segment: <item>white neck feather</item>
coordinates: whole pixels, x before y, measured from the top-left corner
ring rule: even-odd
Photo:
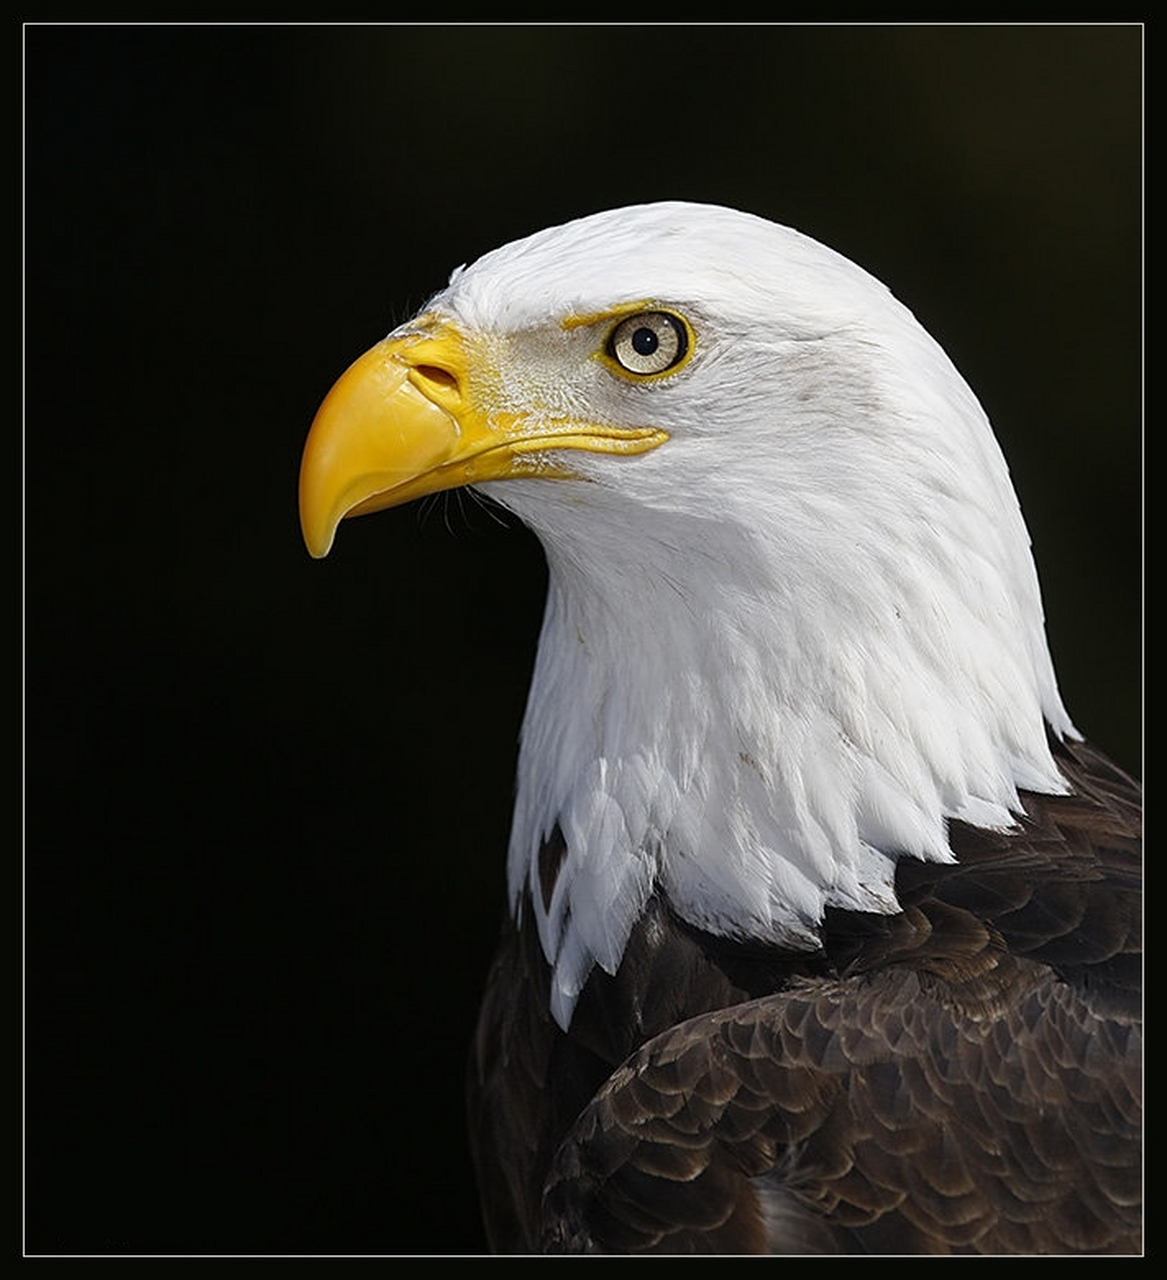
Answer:
[[[784,452],[781,497],[759,506],[734,475],[709,474],[703,515],[592,485],[519,482],[497,492],[541,534],[550,564],[549,597],[523,732],[508,876],[513,903],[527,888],[553,975],[553,1013],[565,1027],[593,964],[612,974],[650,893],[662,893],[679,916],[714,933],[813,949],[825,907],[894,912],[893,872],[898,856],[948,860],[947,818],[1008,828],[1018,807],[1017,788],[1054,792],[1064,788],[1048,749],[1044,727],[1073,732],[1056,692],[1025,530],[1000,454],[968,391],[947,401],[945,427],[959,462],[947,470],[921,441],[926,467],[918,478],[902,474],[912,450],[864,451],[865,468],[847,476],[848,433],[873,431],[871,415],[834,423],[834,441],[818,439],[812,465],[816,476],[834,475],[834,488],[799,482],[797,449]],[[568,848],[546,911],[538,878],[538,850],[558,824]],[[922,437],[937,430],[926,414],[918,425]],[[901,442],[914,426],[901,418],[895,427]]]
[[[590,219],[498,252],[458,277],[437,303],[469,327],[535,331],[557,313],[554,299],[527,315],[513,300],[545,297],[530,281],[572,280],[570,310],[583,314],[619,299],[653,297],[690,314],[699,349],[684,373],[646,389],[620,387],[589,359],[561,386],[549,361],[565,340],[523,346],[529,366],[516,398],[549,384],[572,412],[665,427],[667,444],[628,460],[572,454],[581,481],[510,480],[486,488],[539,534],[549,559],[550,591],[522,739],[508,885],[516,911],[528,893],[552,972],[552,1011],[564,1027],[593,965],[613,973],[649,895],[660,893],[681,917],[715,933],[812,949],[826,907],[894,912],[894,862],[901,857],[949,860],[948,819],[1008,828],[1018,808],[1018,790],[1063,791],[1045,732],[1074,733],[1056,690],[1027,533],[1001,455],[979,404],[938,346],[884,288],[851,264],[795,233],[733,213],[664,205]],[[568,848],[546,910],[538,870],[540,847],[558,825]]]

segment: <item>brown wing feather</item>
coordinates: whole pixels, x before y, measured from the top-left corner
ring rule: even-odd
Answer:
[[[831,982],[798,980],[790,991],[693,1019],[649,1042],[614,1073],[569,1133],[552,1166],[544,1202],[544,1248],[575,1251],[690,1252],[790,1251],[790,1240],[760,1233],[770,1196],[832,1226],[833,1248],[847,1252],[926,1247],[926,1252],[1130,1252],[1138,1247],[1140,1040],[1137,1025],[1101,1021],[1043,967],[1019,961],[1009,982],[953,1002],[946,984],[903,968]],[[966,1009],[992,1007],[992,1017]]]

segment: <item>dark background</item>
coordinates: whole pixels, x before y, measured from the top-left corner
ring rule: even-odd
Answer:
[[[26,1251],[336,1253],[475,1252],[483,1247],[463,1136],[463,1058],[500,914],[516,738],[541,611],[544,567],[536,543],[459,496],[346,524],[328,561],[312,563],[300,544],[295,499],[300,447],[318,402],[345,365],[443,285],[449,269],[504,241],[603,207],[665,197],[729,203],[801,228],[880,275],[947,347],[995,420],[1032,529],[1063,692],[1080,728],[1132,772],[1141,772],[1141,445],[1142,31],[1137,27],[251,27],[28,27],[25,31],[25,746]]]

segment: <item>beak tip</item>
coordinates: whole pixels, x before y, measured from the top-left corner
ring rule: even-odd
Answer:
[[[318,560],[327,556],[333,544],[336,530],[344,513],[334,510],[335,502],[331,505],[321,483],[320,468],[310,466],[311,456],[311,438],[302,463],[298,496],[298,513],[302,538],[309,555]]]
[[[306,549],[313,560],[321,560],[328,555],[332,547],[334,539],[334,530],[318,531],[311,533],[305,528],[302,533]]]

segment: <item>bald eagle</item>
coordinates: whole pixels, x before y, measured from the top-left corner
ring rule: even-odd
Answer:
[[[305,445],[299,496],[310,554],[325,556],[341,519],[469,484],[518,515],[540,538],[549,566],[548,598],[521,739],[507,878],[510,907],[470,1056],[470,1126],[488,1238],[497,1252],[1118,1253],[1141,1247],[1141,789],[1077,733],[1058,694],[1027,531],[1000,451],[980,405],[942,350],[885,288],[849,261],[795,231],[725,208],[666,202],[607,212],[538,233],[457,270],[422,312],[356,361],[324,400]]]

